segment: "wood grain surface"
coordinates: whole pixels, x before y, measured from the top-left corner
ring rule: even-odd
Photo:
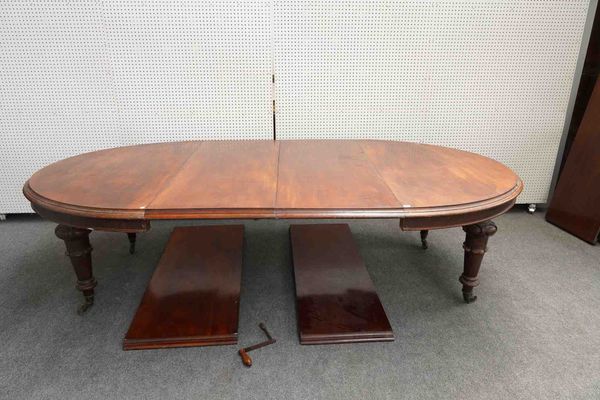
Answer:
[[[38,210],[47,210],[56,222],[68,224],[70,216],[105,219],[137,219],[314,218],[337,218],[342,217],[365,218],[380,217],[422,219],[413,225],[427,224],[426,218],[454,215],[472,215],[480,211],[491,210],[481,220],[496,217],[492,210],[504,210],[513,203],[524,186],[518,176],[508,168],[493,160],[472,153],[436,146],[404,142],[347,140],[343,141],[247,141],[184,142],[134,146],[89,153],[57,162],[35,173],[25,185],[24,194]],[[452,218],[455,224],[475,223],[470,219]]]
[[[92,211],[102,209],[110,215],[112,210],[122,210],[143,215],[144,210],[162,189],[169,184],[170,180],[197,149],[199,142],[178,142],[125,147],[98,151],[77,156],[54,163],[37,172],[30,178],[28,185],[36,194],[53,203],[62,203],[67,208],[89,208],[93,217],[98,215]]]
[[[182,347],[237,343],[238,314],[240,294],[244,228],[241,224],[220,226],[179,227],[174,229],[159,263],[156,268],[124,340],[123,344],[124,350],[175,347]]]
[[[279,142],[271,141],[223,141],[221,142],[206,142],[201,144],[194,154],[172,179],[169,183],[147,207],[148,216],[155,211],[171,210],[172,215],[177,214],[185,217],[186,212],[193,214],[198,210],[207,209],[231,210],[246,209],[263,210],[271,213],[274,207],[277,182],[277,161],[279,149]]]
[[[560,176],[552,199],[545,218],[550,222],[586,241],[595,244],[600,233],[600,80],[598,78],[563,170]]]
[[[482,201],[482,197],[493,198],[503,195],[514,188],[516,184],[516,175],[508,172],[507,167],[496,161],[473,153],[442,147],[415,143],[410,145],[400,142],[383,142],[369,141],[361,144],[370,161],[381,175],[403,207],[407,208],[440,207],[466,204]]]
[[[290,225],[290,234],[293,259],[296,294],[298,327],[301,344],[320,344],[394,340],[394,336],[389,322],[364,263],[347,224],[311,224],[309,225]]]
[[[316,141],[290,141],[281,143],[278,185],[276,206],[278,210],[305,209],[380,209],[400,208],[400,204],[387,185],[370,163],[358,142],[352,141]]]

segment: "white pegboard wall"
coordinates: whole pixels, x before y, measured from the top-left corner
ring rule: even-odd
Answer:
[[[21,193],[22,184],[35,170],[61,158],[97,149],[136,143],[193,139],[271,139],[273,134],[271,107],[272,94],[271,73],[276,73],[277,138],[380,138],[435,143],[478,152],[510,165],[525,180],[526,188],[518,202],[545,202],[563,124],[589,0],[474,1],[444,0],[371,1],[296,1],[202,2],[198,1],[158,2],[94,0],[90,1],[0,1],[0,213],[30,212],[29,204]]]
[[[216,139],[273,139],[272,106],[271,1],[231,2],[205,2],[193,0],[182,2],[128,2],[110,1],[104,9],[107,34],[107,46],[110,57],[115,99],[118,105],[123,136],[129,143],[167,141],[201,136]]]
[[[518,200],[522,203],[541,203],[546,201],[561,136],[588,8],[588,0],[477,1],[473,0],[401,1],[319,1],[290,0],[274,2],[274,68],[276,73],[277,135],[278,139],[317,138],[375,138],[413,141],[438,144],[476,152],[498,160],[513,168],[525,181],[525,190]]]
[[[22,185],[34,171],[54,161],[87,151],[137,143],[197,139],[269,139],[273,138],[272,107],[271,1],[238,2],[234,1],[207,3],[193,0],[173,2],[107,1],[0,1],[0,213],[32,212],[21,192]]]
[[[104,51],[103,32],[103,20],[98,2],[0,2],[0,213],[32,212],[28,202],[22,194],[21,189],[25,181],[35,170],[54,161],[79,153],[102,148],[119,146],[121,141],[115,126],[115,107],[111,97],[108,61]]]

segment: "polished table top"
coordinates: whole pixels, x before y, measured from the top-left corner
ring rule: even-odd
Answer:
[[[524,186],[518,176],[501,163],[473,153],[431,145],[403,142],[364,140],[298,141],[209,141],[165,143],[116,148],[84,154],[54,163],[36,172],[25,185],[24,192],[36,210],[46,210],[54,215],[127,220],[231,218],[338,218],[342,217],[418,219],[422,222],[407,229],[454,226],[491,218],[504,212],[512,205]],[[445,220],[435,223],[435,217],[463,215],[472,217]]]

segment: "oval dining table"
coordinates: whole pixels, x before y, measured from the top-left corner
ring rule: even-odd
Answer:
[[[505,165],[486,157],[465,151],[431,145],[405,142],[370,140],[311,140],[279,141],[195,141],[149,144],[95,151],[58,161],[36,172],[25,184],[23,190],[33,209],[43,218],[58,223],[55,234],[64,241],[77,278],[77,288],[84,294],[85,302],[79,310],[84,311],[93,304],[96,280],[93,276],[89,235],[93,230],[124,232],[128,234],[133,253],[137,232],[148,231],[151,220],[234,219],[281,219],[398,218],[401,230],[420,231],[422,246],[426,249],[428,230],[461,227],[465,231],[463,271],[459,279],[464,300],[469,303],[476,299],[472,289],[479,284],[478,275],[488,240],[498,229],[491,219],[509,211],[523,187],[521,179]]]

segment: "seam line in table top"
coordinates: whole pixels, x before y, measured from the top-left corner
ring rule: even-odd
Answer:
[[[169,186],[168,184],[171,180],[173,178],[179,174],[188,163],[191,159],[193,155],[194,155],[198,152],[200,148],[206,141],[200,141],[196,147],[187,157],[183,163],[181,163],[180,167],[170,174],[168,174],[160,185],[157,191],[149,202],[145,205],[144,210],[144,215],[145,217],[146,211],[157,197]]]
[[[370,158],[364,149],[363,144],[364,143],[359,141],[358,144],[359,147],[361,152],[364,156],[366,160],[373,170],[381,180],[392,196],[396,201],[397,203],[398,209],[403,209],[405,208],[403,203],[397,197],[393,191],[390,187],[385,179],[377,168],[372,162]]]

